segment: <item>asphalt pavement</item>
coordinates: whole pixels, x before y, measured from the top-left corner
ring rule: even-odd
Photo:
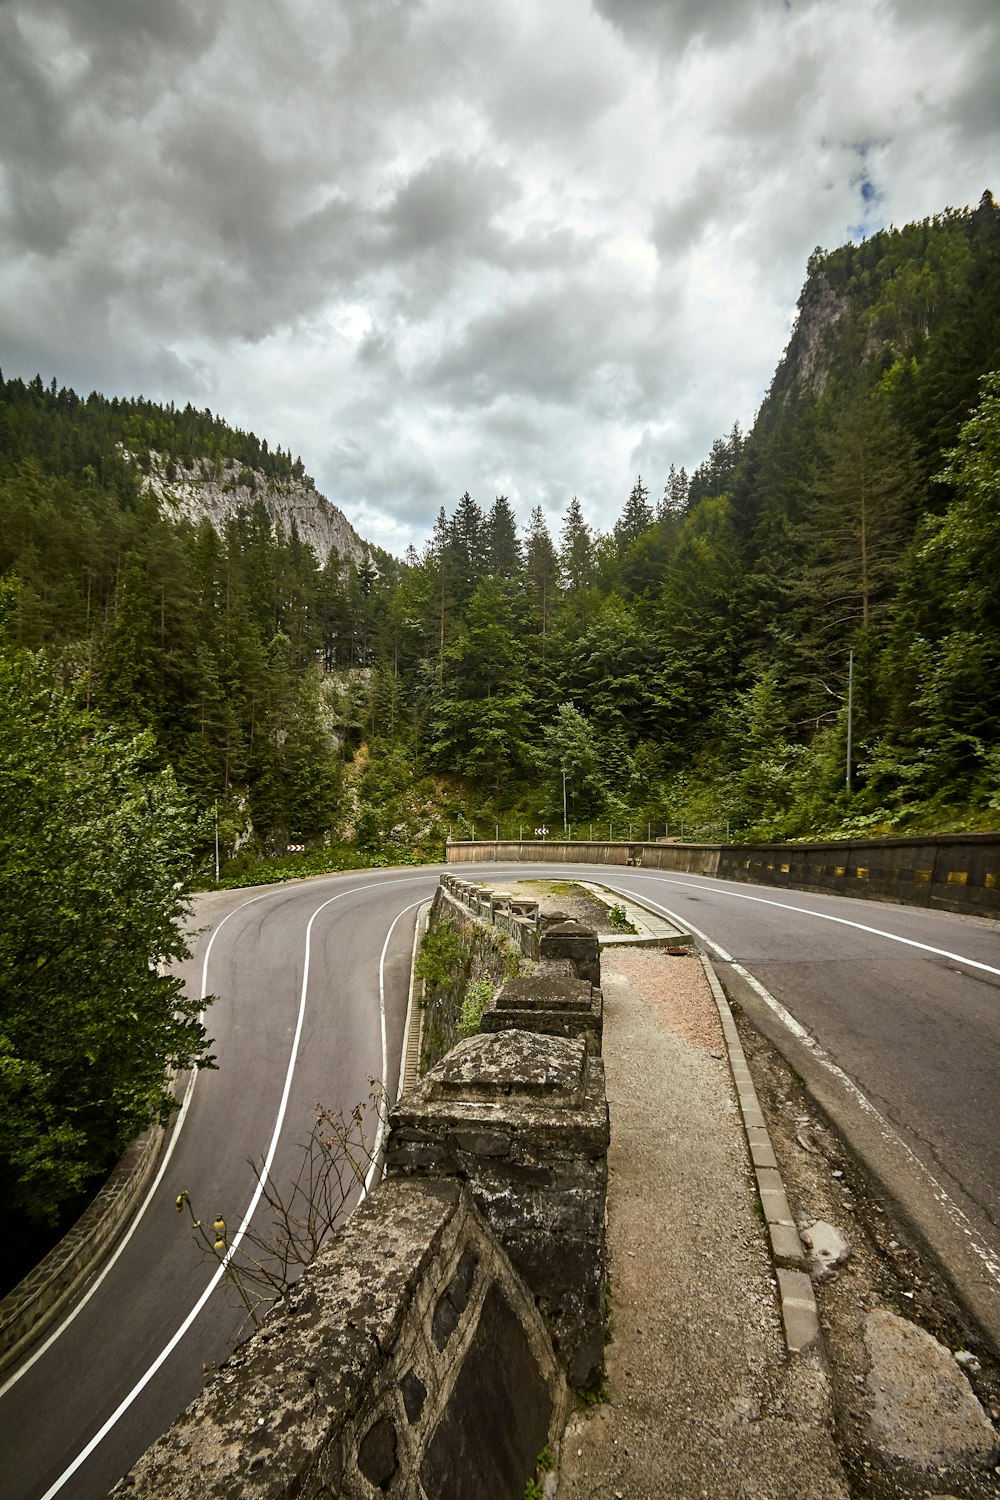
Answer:
[[[67,1325],[56,1327],[0,1386],[0,1495],[5,1500],[39,1500],[60,1494],[71,1500],[98,1500],[201,1388],[206,1366],[223,1361],[243,1332],[245,1311],[228,1283],[211,1288],[217,1268],[200,1253],[186,1214],[177,1215],[174,1199],[186,1190],[199,1217],[211,1221],[221,1211],[234,1235],[247,1213],[256,1184],[249,1160],[261,1162],[273,1148],[274,1179],[289,1180],[318,1105],[348,1112],[368,1097],[371,1076],[395,1090],[409,980],[415,907],[434,890],[437,873],[362,872],[261,889],[215,893],[198,899],[192,925],[198,930],[183,976],[191,992],[217,995],[206,1017],[219,1070],[199,1073],[186,1111],[166,1141],[167,1166],[123,1252]]]
[[[697,934],[715,963],[726,990],[807,1082],[810,1092],[931,1256],[940,1263],[958,1296],[1000,1357],[1000,1138],[994,1126],[1000,1098],[1000,923],[895,905],[738,885],[696,877],[624,872],[607,880],[617,889],[635,892]]]
[[[288,1175],[317,1103],[348,1110],[367,1095],[370,1075],[395,1088],[411,952],[413,908],[433,891],[437,870],[420,871],[362,872],[255,891],[214,894],[199,901],[200,934],[185,977],[200,993],[207,956],[207,987],[220,997],[208,1015],[221,1068],[199,1076],[164,1175],[124,1252],[68,1327],[49,1341],[0,1393],[0,1497],[4,1500],[45,1500],[58,1493],[79,1500],[100,1496],[198,1390],[204,1365],[222,1360],[239,1333],[242,1311],[224,1287],[207,1294],[210,1278],[173,1203],[185,1189],[203,1217],[222,1211],[231,1226],[242,1221],[254,1186],[246,1158],[260,1159],[274,1146],[274,1172]],[[994,1129],[1000,1061],[1000,927],[933,912],[651,872],[603,869],[597,878],[666,912],[699,937],[731,993],[790,1057],[841,1126],[939,1254],[955,1256],[950,1272],[985,1324],[1000,1329],[1000,1237],[997,1206],[1000,1148]],[[484,878],[553,877],[551,867],[482,865],[461,870]],[[559,878],[595,878],[593,867],[560,867]],[[711,1338],[711,1306],[705,1305],[704,1335]]]

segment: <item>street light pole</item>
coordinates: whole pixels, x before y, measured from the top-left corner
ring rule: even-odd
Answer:
[[[852,788],[852,741],[853,719],[853,649],[849,654],[849,661],[847,731],[846,762],[846,789],[849,794]]]
[[[565,768],[562,771],[563,795],[564,829],[564,836],[566,835],[568,826],[567,813],[567,774]]]

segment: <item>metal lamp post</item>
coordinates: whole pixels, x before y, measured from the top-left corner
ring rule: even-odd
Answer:
[[[849,667],[847,713],[846,779],[846,789],[849,794],[852,789],[852,742],[853,720],[853,662],[854,654],[852,649],[849,653]]]

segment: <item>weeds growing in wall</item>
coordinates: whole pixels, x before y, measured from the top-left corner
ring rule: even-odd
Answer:
[[[504,981],[531,970],[531,965],[500,931],[472,919],[464,920],[450,908],[436,900],[418,955],[415,972],[424,985],[420,1069],[422,1073],[441,1059],[460,1039],[478,1034],[482,1015],[496,990]]]

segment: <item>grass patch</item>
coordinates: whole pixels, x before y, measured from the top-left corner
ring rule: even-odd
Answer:
[[[607,907],[608,919],[613,927],[618,931],[624,934],[635,934],[637,930],[628,918],[624,906],[619,904],[614,904]]]
[[[517,882],[517,890],[526,894],[538,893],[539,895],[566,896],[576,893],[579,889],[578,883],[564,880],[533,880]]]

